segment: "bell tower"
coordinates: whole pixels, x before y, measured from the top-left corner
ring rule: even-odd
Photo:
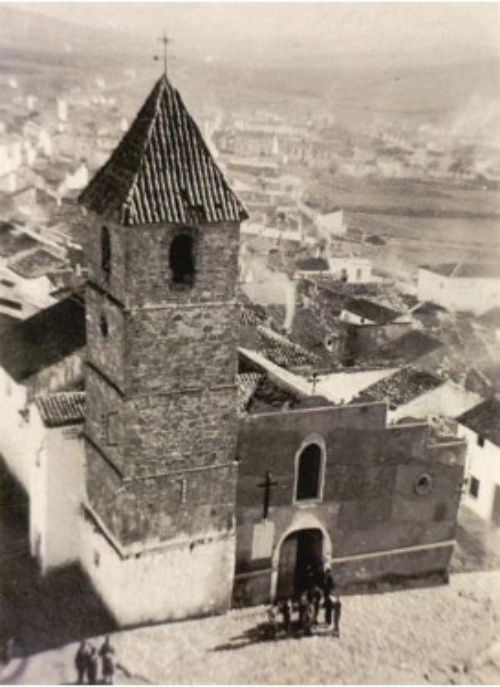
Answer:
[[[89,218],[89,280],[87,299],[86,425],[87,495],[83,525],[83,564],[99,593],[120,625],[179,618],[219,611],[229,606],[233,584],[235,540],[237,319],[235,292],[238,269],[239,225],[247,214],[220,172],[177,91],[163,75],[108,162],[96,175],[80,198]]]

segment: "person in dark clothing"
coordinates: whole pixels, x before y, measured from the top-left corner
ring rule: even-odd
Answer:
[[[340,627],[339,629],[342,608],[342,604],[338,595],[337,595],[333,604],[333,636],[340,637]]]
[[[285,633],[289,636],[291,634],[292,628],[293,605],[291,600],[292,599],[288,598],[282,603],[281,610],[283,618],[283,625]]]
[[[298,604],[299,616],[299,626],[302,627],[303,625],[303,619],[304,613],[309,604],[307,591],[303,591],[300,596]]]
[[[84,679],[87,672],[88,661],[89,657],[89,651],[86,642],[82,641],[79,646],[79,647],[75,656],[75,666],[77,674],[77,684],[81,685],[84,684]]]
[[[86,674],[87,672],[87,680],[89,685],[97,685],[98,667],[98,658],[96,648],[92,645],[89,650]]]
[[[332,629],[333,623],[333,605],[335,601],[333,595],[330,593],[325,594],[324,603],[323,605],[325,610],[325,622],[328,627]]]
[[[333,591],[335,587],[335,583],[334,579],[333,574],[330,568],[325,569],[324,577],[323,586],[325,597]]]
[[[102,664],[102,672],[104,684],[113,684],[115,668],[114,655],[115,651],[110,642],[109,636],[106,636],[105,640],[99,651],[99,655],[101,656]]]
[[[323,595],[321,588],[317,584],[312,590],[311,597],[311,601],[313,608],[313,624],[317,625],[319,617],[319,612]]]
[[[314,616],[314,609],[312,604],[307,600],[302,616],[302,629],[305,636],[312,636],[312,628]]]
[[[278,639],[277,638],[278,625],[277,618],[277,613],[276,608],[273,604],[268,610],[267,614],[268,618],[268,635],[269,639],[274,640]]]

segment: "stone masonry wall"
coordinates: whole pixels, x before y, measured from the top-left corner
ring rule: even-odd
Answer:
[[[126,228],[107,225],[111,234],[111,275],[107,280],[101,269],[100,223],[92,225],[90,246],[91,286],[88,294],[87,437],[88,470],[87,485],[89,504],[123,546],[184,538],[195,540],[214,533],[234,532],[236,479],[236,433],[237,309],[233,298],[238,269],[238,225],[224,224],[185,229],[164,225]],[[175,235],[185,230],[195,238],[195,281],[193,286],[172,284],[169,266],[170,243]],[[101,317],[104,313],[109,330],[106,337],[101,330]]]
[[[136,310],[126,315],[127,364],[127,392],[134,394],[139,393],[176,391],[188,388],[203,391],[211,386],[234,384],[237,370],[237,305],[223,303],[186,307],[182,306],[148,310]]]
[[[125,372],[125,322],[123,309],[90,287],[86,291],[87,343],[87,359],[101,371],[123,391],[126,383]],[[104,316],[108,330],[107,335],[103,334],[101,321]]]
[[[219,223],[184,229],[178,226],[158,225],[132,227],[126,228],[127,294],[127,305],[132,308],[150,305],[155,306],[166,303],[193,304],[233,300],[238,271],[239,231],[236,223]],[[193,287],[180,287],[172,284],[169,266],[169,254],[171,242],[176,235],[186,231],[194,237],[195,278]]]
[[[267,558],[253,558],[253,541],[256,526],[262,523],[263,490],[258,487],[268,469],[279,484],[272,490],[269,518],[272,530],[272,551],[274,556],[282,536],[301,525],[305,516],[308,527],[323,527],[331,539],[333,559],[417,546],[426,546],[453,539],[463,474],[464,444],[458,441],[447,445],[429,447],[428,428],[424,425],[403,425],[385,428],[385,407],[382,403],[370,405],[320,409],[247,417],[241,420],[238,442],[239,470],[237,497],[237,573],[241,575],[272,568],[271,549]],[[320,502],[294,502],[296,456],[305,439],[324,439],[326,451],[323,494]],[[416,480],[424,474],[431,476],[432,488],[427,495],[419,495],[415,489]],[[384,574],[384,561],[393,568],[399,566],[389,557],[383,557],[377,565],[373,563],[367,568],[377,574]],[[425,557],[416,556],[414,574],[419,574],[419,561],[443,560],[443,552]],[[262,583],[248,578],[253,586],[262,590]],[[270,572],[263,573],[270,581]]]

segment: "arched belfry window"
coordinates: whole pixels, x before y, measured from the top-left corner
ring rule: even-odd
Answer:
[[[296,468],[296,486],[295,497],[296,501],[317,500],[321,498],[323,471],[323,448],[317,443],[308,443],[300,452],[298,456]]]
[[[195,270],[194,251],[194,240],[191,235],[182,233],[174,237],[171,243],[169,257],[169,265],[172,277],[173,284],[192,286],[194,283]]]
[[[111,241],[109,229],[105,226],[103,226],[101,232],[101,267],[103,272],[106,277],[109,277],[111,270]]]

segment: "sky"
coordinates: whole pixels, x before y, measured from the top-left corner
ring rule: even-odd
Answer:
[[[380,59],[426,63],[468,61],[499,56],[500,34],[500,3],[263,3],[259,2],[245,3],[75,3],[19,3],[18,8],[95,27],[104,25],[131,34],[143,41],[150,41],[153,45],[164,28],[173,41],[172,50],[183,57],[190,51],[207,60],[230,59],[287,59],[290,55],[305,60],[310,56],[331,57],[340,60],[357,56],[368,61]]]

